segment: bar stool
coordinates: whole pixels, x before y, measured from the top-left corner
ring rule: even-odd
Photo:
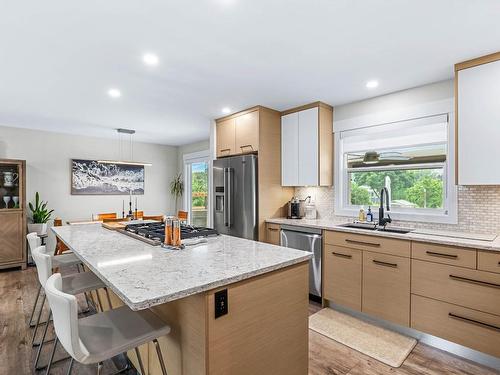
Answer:
[[[59,341],[72,358],[68,370],[67,374],[71,373],[74,360],[83,364],[97,364],[97,374],[100,375],[102,368],[102,362],[122,353],[134,349],[137,355],[141,373],[145,374],[141,357],[138,348],[139,346],[152,341],[155,345],[157,354],[163,375],[167,375],[166,369],[161,350],[157,339],[170,333],[170,327],[149,309],[134,312],[126,306],[78,319],[76,298],[72,295],[63,292],[63,279],[60,274],[55,273],[45,283],[45,289],[53,315],[56,337],[51,354],[52,359]],[[45,374],[49,374],[51,360]]]
[[[81,261],[77,258],[75,254],[70,253],[66,254],[62,254],[52,261],[53,267],[62,268],[73,266],[77,266],[81,265]],[[32,254],[33,250],[41,246],[41,240],[35,231],[26,235],[29,247]],[[30,328],[35,326],[33,319],[39,299],[41,292],[42,286],[40,283],[30,317],[29,324]]]
[[[81,272],[72,274],[62,277],[62,290],[66,293],[74,296],[80,294],[97,290],[102,288],[105,289],[109,306],[112,307],[111,301],[105,284],[94,274],[90,272]],[[32,255],[37,267],[39,281],[45,290],[45,285],[48,279],[52,274],[54,256],[47,253],[45,246],[40,246],[32,251]],[[51,318],[52,312],[49,307],[49,313],[35,359],[34,369],[42,369],[37,367],[40,356]],[[37,322],[32,337],[32,344],[34,344],[35,339],[39,325],[41,316],[46,299],[46,292],[42,300],[42,304],[37,318]],[[99,298],[100,309],[103,310],[101,302]]]

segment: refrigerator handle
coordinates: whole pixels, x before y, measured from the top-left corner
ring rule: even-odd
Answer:
[[[228,191],[227,182],[228,168],[224,168],[223,171],[223,176],[224,200],[223,212],[224,224],[226,226],[228,226],[228,208],[227,210],[228,202]]]
[[[227,197],[228,195],[227,204],[228,211],[227,212],[227,217],[228,227],[231,227],[232,225],[231,204],[232,206],[231,198],[232,200],[232,177],[231,179],[232,169],[228,167],[227,172],[227,177],[228,183],[227,181],[228,192]]]
[[[281,236],[280,242],[280,246],[288,247],[288,241],[285,231],[281,230],[281,231],[280,235],[281,234],[280,238]]]

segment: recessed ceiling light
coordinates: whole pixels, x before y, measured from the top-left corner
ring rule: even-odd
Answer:
[[[145,64],[150,66],[154,66],[158,65],[159,61],[159,59],[157,55],[151,53],[147,53],[143,55],[143,61]]]
[[[115,88],[112,88],[108,90],[108,95],[113,98],[118,98],[122,95],[120,90]]]
[[[225,108],[222,108],[222,112],[223,114],[227,114],[231,113],[231,109],[227,107],[223,107]]]
[[[377,80],[371,80],[366,83],[366,87],[372,89],[370,88],[374,88],[378,87],[379,83]]]

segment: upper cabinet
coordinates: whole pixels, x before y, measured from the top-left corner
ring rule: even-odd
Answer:
[[[259,147],[259,109],[256,108],[225,118],[216,121],[217,142],[217,157],[221,157],[242,154],[246,153],[257,152]]]
[[[500,169],[491,166],[500,158],[500,148],[498,142],[500,138],[500,108],[499,104],[500,92],[500,52],[461,63],[455,65],[455,112],[456,139],[457,181],[459,185],[500,185]]]
[[[323,103],[319,102],[282,112],[281,125],[281,138],[282,186],[331,186],[333,181],[333,108]]]

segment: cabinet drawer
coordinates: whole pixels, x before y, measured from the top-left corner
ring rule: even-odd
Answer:
[[[500,275],[492,273],[440,264],[417,260],[412,260],[412,293],[455,304],[493,314],[500,315]]]
[[[362,251],[355,249],[346,248],[337,246],[324,245],[324,265],[323,269],[324,275],[324,279],[323,290],[325,298],[339,304],[356,310],[361,311],[361,291],[362,269]]]
[[[478,269],[480,270],[498,273],[500,273],[500,252],[488,252],[478,251]]]
[[[493,315],[450,304],[415,295],[412,295],[412,302],[411,327],[420,331],[428,333],[494,356],[500,357],[500,317]]]
[[[268,223],[266,225],[266,241],[271,244],[279,245],[280,243],[280,224]]]
[[[412,242],[412,258],[417,259],[424,260],[432,262],[452,265],[474,269],[476,269],[476,257],[477,253],[476,250],[470,249],[458,248],[456,247],[431,244],[416,242]]]
[[[410,241],[387,238],[379,236],[374,236],[332,231],[325,231],[325,243],[328,244],[370,251],[405,257],[410,257]]]
[[[365,251],[363,253],[363,276],[362,311],[368,314],[374,315],[386,320],[405,326],[409,326],[410,312],[410,259]]]

